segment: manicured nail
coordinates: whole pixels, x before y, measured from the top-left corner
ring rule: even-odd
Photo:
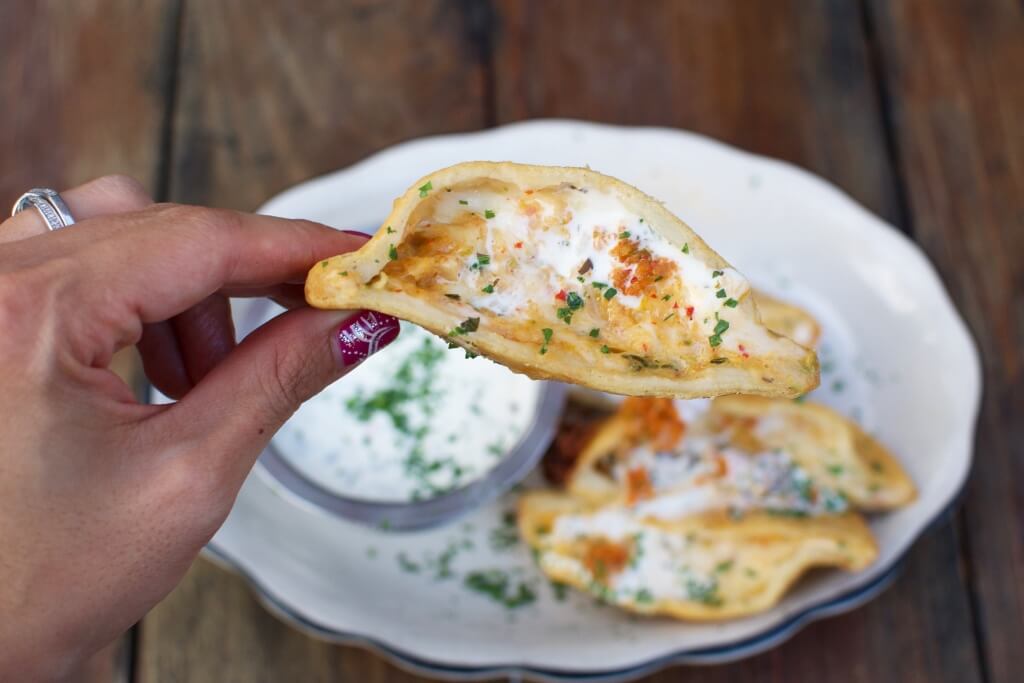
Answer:
[[[361,362],[395,340],[400,332],[400,322],[392,316],[372,311],[363,310],[344,321],[334,335],[336,343],[337,354],[336,358],[341,368],[349,368]]]
[[[343,233],[351,235],[361,237],[368,238],[371,236],[364,232],[359,231],[355,230],[342,230]]]

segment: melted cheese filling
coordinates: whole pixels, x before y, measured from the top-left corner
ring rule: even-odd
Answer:
[[[612,193],[565,185],[529,190],[485,180],[436,192],[410,216],[411,227],[384,270],[386,281],[397,278],[403,285],[445,295],[448,306],[460,306],[467,315],[484,312],[504,336],[537,345],[541,354],[550,346],[582,351],[593,358],[620,355],[634,368],[666,373],[683,372],[685,363],[703,365],[723,356],[770,352],[776,340],[758,325],[735,312],[737,304],[751,291],[748,282],[733,268],[711,269],[690,253],[687,245],[672,245]]]

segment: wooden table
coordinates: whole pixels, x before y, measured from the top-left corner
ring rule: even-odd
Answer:
[[[289,185],[354,162],[394,142],[428,134],[477,129],[529,117],[571,117],[616,123],[671,126],[698,131],[752,151],[792,161],[829,179],[914,239],[930,256],[972,329],[984,358],[986,391],[976,448],[976,466],[957,512],[920,538],[886,597],[847,615],[813,624],[772,652],[730,666],[665,671],[650,681],[1017,681],[1024,670],[1024,119],[1024,5],[1018,0],[633,0],[464,0],[329,0],[256,3],[243,0],[5,0],[0,6],[0,195],[5,204],[30,185],[66,187],[103,173],[126,172],[144,181],[157,199],[250,209]],[[115,648],[96,659],[87,678],[96,681],[421,681],[366,652],[319,643],[293,631],[260,609],[240,579],[199,560],[176,591]]]

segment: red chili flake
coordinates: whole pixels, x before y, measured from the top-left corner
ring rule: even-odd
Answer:
[[[688,318],[688,319],[692,320],[693,319],[694,307],[692,306],[687,306],[686,309],[686,314]]]
[[[525,191],[525,194],[530,195],[534,193],[534,190],[530,189],[529,189]]]
[[[519,249],[523,247],[523,242],[521,241],[514,243],[514,248]]]
[[[653,292],[649,295],[653,298],[657,298],[657,294],[654,292]]]
[[[567,297],[567,292],[563,289],[558,292],[555,296],[556,299],[561,301],[565,301]]]
[[[630,284],[634,284],[639,281],[637,276],[633,276],[630,281],[632,283]]]
[[[673,304],[673,309],[678,309],[679,307],[679,306],[678,302],[674,303]]]
[[[646,352],[647,352],[649,347],[648,346],[645,342],[643,345],[642,343],[642,347],[645,353]]]
[[[749,358],[749,353],[747,353],[744,347],[744,345],[740,344],[739,343],[738,348],[741,353],[742,357],[747,358]]]

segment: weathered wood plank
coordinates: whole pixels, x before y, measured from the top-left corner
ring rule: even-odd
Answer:
[[[194,565],[183,582],[142,624],[138,679],[143,682],[224,683],[231,681],[254,683],[292,681],[332,683],[338,681],[413,683],[428,680],[405,672],[376,655],[356,648],[335,646],[315,640],[279,621],[255,600],[249,588],[242,580],[200,558]]]
[[[160,144],[168,72],[165,45],[174,38],[177,0],[96,0],[76,3],[15,0],[0,4],[0,44],[3,50],[0,73],[0,144],[0,206],[8,208],[22,191],[38,185],[66,188],[107,173],[131,174],[153,190],[160,160]]]
[[[252,210],[275,192],[302,180],[350,164],[375,151],[406,138],[481,127],[486,124],[483,105],[484,69],[463,4],[438,0],[415,2],[318,1],[301,4],[252,3],[241,0],[213,0],[186,4],[178,103],[175,117],[171,195],[174,200]],[[140,632],[136,673],[140,681],[419,681],[372,654],[315,641],[279,622],[259,606],[241,579],[200,560],[176,591],[144,620]]]
[[[498,122],[527,118],[556,116],[634,125],[666,125],[690,129],[752,151],[791,161],[830,179],[868,207],[891,221],[899,218],[892,173],[885,152],[882,129],[857,4],[844,1],[677,2],[668,0],[623,3],[612,0],[556,2],[506,0],[499,3],[495,83]]]
[[[990,681],[1017,681],[1024,666],[1024,499],[1021,495],[1024,473],[1024,179],[1024,6],[1012,0],[987,2],[902,0],[894,2],[870,2],[886,71],[902,172],[906,180],[915,237],[931,256],[974,333],[985,367],[985,399],[979,423],[973,474],[965,495],[964,527],[970,575],[977,600],[977,624]]]
[[[76,3],[9,0],[0,4],[0,103],[0,173],[0,210],[6,211],[21,192],[38,185],[65,189],[106,173],[131,174],[155,193],[161,160],[161,143],[170,64],[168,47],[175,41],[177,0],[96,0]],[[119,683],[130,680],[131,636],[127,636],[98,654],[79,673],[78,680],[94,683]],[[116,355],[113,368],[134,387],[138,382],[138,364],[133,349]]]
[[[413,3],[320,0],[301,7],[257,7],[243,1],[217,0],[187,4],[180,76],[181,89],[175,127],[173,197],[180,201],[251,209],[286,186],[351,163],[379,149],[411,137],[474,128],[482,125],[483,70],[458,4],[439,0]]]
[[[847,2],[642,2],[507,2],[498,3],[500,27],[494,56],[496,109],[500,121],[539,116],[579,117],[616,123],[675,126],[701,132],[753,151],[786,159],[827,177],[875,212],[899,224],[902,218],[901,202],[887,150],[870,53],[866,45],[859,5]],[[966,587],[958,568],[958,548],[952,527],[946,523],[920,540],[909,555],[903,577],[878,601],[849,615],[815,624],[778,650],[735,665],[708,669],[675,669],[652,680],[762,680],[770,674],[772,680],[927,681],[963,681],[980,680]]]

